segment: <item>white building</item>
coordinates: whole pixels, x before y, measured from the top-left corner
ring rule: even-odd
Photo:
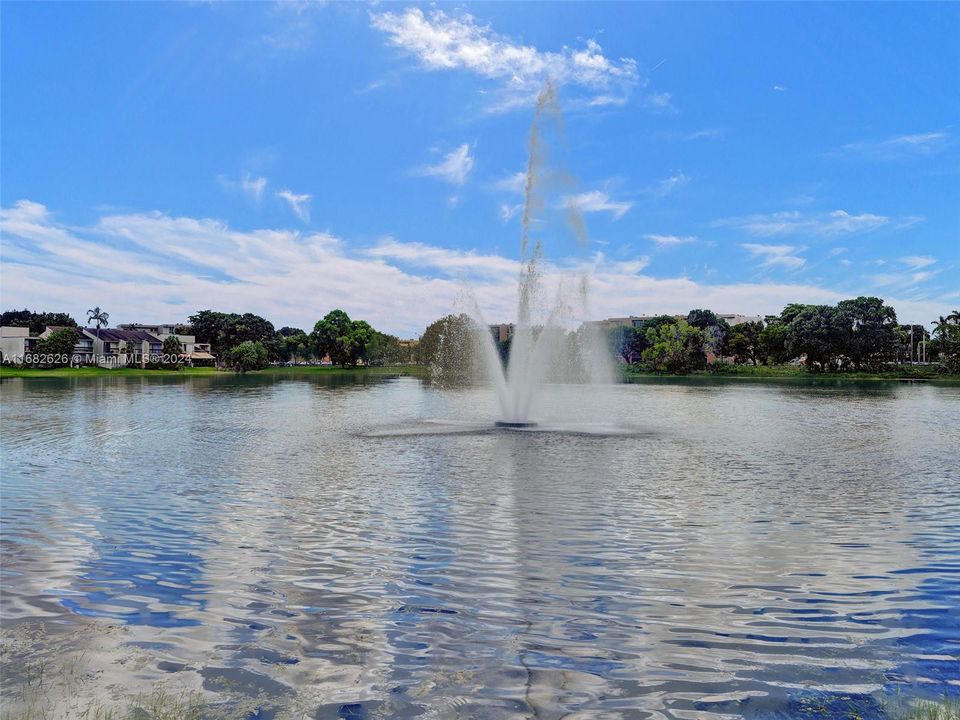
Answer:
[[[28,327],[17,327],[5,326],[0,329],[0,353],[2,353],[2,361],[6,363],[22,364],[24,356],[32,352],[38,339],[30,336]]]

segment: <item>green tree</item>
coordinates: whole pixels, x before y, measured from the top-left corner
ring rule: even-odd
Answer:
[[[727,321],[717,317],[713,311],[705,309],[694,309],[687,314],[687,323],[702,331],[703,339],[702,351],[706,354],[708,352],[718,356],[725,354],[726,343],[729,337],[730,327]]]
[[[278,359],[284,362],[304,360],[312,354],[310,338],[304,331],[296,328],[284,327],[279,330],[276,337],[276,341],[278,346]]]
[[[58,367],[70,364],[75,346],[80,334],[72,328],[64,328],[53,332],[46,338],[37,342],[32,354],[50,362],[42,363],[48,367]]]
[[[688,312],[686,320],[688,324],[701,330],[709,327],[718,325],[718,319],[716,315],[713,311],[705,309],[694,309]]]
[[[276,333],[273,325],[265,319],[252,313],[239,314],[225,313],[209,310],[202,310],[189,317],[197,342],[210,343],[212,353],[222,360],[231,349],[246,341],[259,342],[268,350],[268,355],[275,359],[279,359],[280,346],[275,339]]]
[[[765,363],[782,364],[787,362],[793,357],[788,345],[789,334],[788,325],[775,316],[771,316],[768,320],[767,324],[760,333],[758,338],[759,346],[758,351],[760,360]]]
[[[935,324],[931,348],[936,354],[941,364],[951,373],[960,374],[960,311],[955,311],[945,317],[941,316]]]
[[[702,330],[689,324],[684,320],[677,320],[670,324],[665,324],[655,328],[651,327],[647,331],[647,336],[650,346],[643,352],[642,359],[647,366],[659,372],[684,373],[703,367],[704,363],[702,347],[704,340]]]
[[[349,359],[349,363],[353,368],[362,361],[365,364],[369,362],[368,351],[370,345],[377,333],[366,321],[360,320],[354,320],[351,324],[346,340],[347,350]]]
[[[202,310],[189,317],[193,329],[193,333],[197,342],[210,344],[212,353],[223,362],[225,353],[229,349],[225,344],[225,330],[232,316],[224,313],[211,310]]]
[[[475,376],[479,352],[480,332],[487,330],[482,330],[466,315],[461,313],[457,315],[448,315],[435,321],[428,326],[419,341],[416,354],[417,362],[429,366],[432,381],[440,385],[459,385],[469,383]]]
[[[163,363],[165,367],[172,369],[180,369],[181,365],[180,359],[183,349],[179,339],[174,335],[170,335],[164,339],[163,344],[162,353],[166,362]]]
[[[316,323],[310,337],[314,345],[315,351],[318,357],[329,356],[332,362],[345,367],[351,363],[352,350],[351,345],[351,333],[353,329],[353,322],[344,310],[336,309],[331,311],[321,320]]]
[[[881,298],[861,296],[855,299],[842,301],[837,304],[838,323],[845,324],[843,332],[839,333],[840,352],[848,358],[855,369],[879,369],[884,363],[895,360],[898,346],[897,325],[897,317],[893,308],[884,304]]]
[[[787,329],[787,347],[791,357],[804,357],[808,367],[826,371],[838,369],[845,347],[845,340],[850,328],[849,319],[835,307],[824,305],[806,305],[790,322]]]
[[[47,327],[59,327],[74,328],[78,325],[75,319],[67,313],[58,313],[44,312],[38,313],[25,309],[21,310],[4,311],[0,317],[0,325],[14,327],[28,327],[31,336],[41,335]]]
[[[783,324],[788,325],[802,312],[806,309],[813,306],[807,304],[797,303],[792,303],[787,305],[781,313],[779,319]]]
[[[250,371],[262,369],[268,366],[269,361],[266,347],[260,342],[247,340],[242,342],[228,351],[225,358],[226,365],[238,373],[244,373]]]
[[[742,364],[750,362],[754,365],[758,365],[763,356],[763,350],[760,337],[765,328],[762,322],[752,321],[740,323],[732,327],[727,342],[727,353],[733,355],[736,362]]]
[[[643,350],[647,346],[645,335],[642,329],[638,327],[620,325],[611,329],[606,334],[611,355],[615,358],[620,358],[628,364],[634,364],[639,360]]]
[[[246,341],[259,342],[269,349],[268,344],[276,334],[273,324],[261,317],[252,313],[245,313],[241,315],[232,314],[228,316],[226,324],[223,330],[223,342],[227,348],[232,348]]]
[[[409,362],[409,354],[406,348],[401,345],[399,339],[395,336],[374,331],[368,344],[366,361],[372,365],[396,365]]]

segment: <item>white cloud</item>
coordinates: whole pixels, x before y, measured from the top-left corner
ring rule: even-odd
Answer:
[[[660,93],[652,93],[647,96],[644,101],[646,106],[658,112],[678,112],[672,101],[672,95],[668,92],[662,92]]]
[[[383,260],[392,260],[419,267],[436,269],[456,275],[472,274],[501,276],[505,273],[516,273],[519,267],[516,262],[497,255],[484,255],[471,251],[461,251],[437,247],[415,242],[402,243],[392,238],[385,238],[374,247],[362,252],[367,256]]]
[[[900,261],[907,266],[917,270],[934,264],[937,262],[936,258],[929,256],[918,256],[909,256],[901,257]]]
[[[261,200],[268,183],[267,178],[260,176],[254,177],[247,173],[238,180],[233,180],[222,175],[218,176],[218,181],[223,189],[230,192],[237,192],[241,193],[258,205]]]
[[[516,194],[523,195],[525,191],[527,179],[527,174],[521,171],[509,176],[503,178],[495,182],[492,186],[494,190]]]
[[[682,138],[686,140],[711,139],[718,139],[724,136],[724,130],[720,128],[708,128],[689,133]]]
[[[644,238],[653,242],[660,246],[672,246],[696,242],[697,238],[693,236],[661,235],[663,234],[645,234]]]
[[[863,155],[879,159],[888,160],[911,156],[919,156],[931,155],[943,150],[949,145],[949,136],[947,132],[940,131],[893,136],[879,141],[862,141],[845,144],[840,149],[845,152]]]
[[[786,87],[781,85],[776,84],[773,86],[773,90],[779,92],[784,92],[788,89]]]
[[[876,285],[886,287],[896,287],[902,289],[914,288],[920,285],[938,275],[940,271],[916,271],[918,272],[894,273],[888,273],[872,275],[868,278]]]
[[[499,209],[499,213],[500,217],[503,222],[508,222],[522,211],[525,206],[521,203],[516,204],[500,204]]]
[[[386,12],[372,15],[372,26],[389,36],[390,43],[415,56],[426,70],[457,70],[470,72],[497,83],[501,94],[497,109],[504,110],[534,104],[537,94],[548,80],[556,84],[574,87],[589,94],[597,104],[610,104],[605,98],[618,98],[627,94],[631,88],[639,83],[636,61],[630,58],[609,59],[595,40],[588,40],[584,48],[564,48],[559,52],[544,52],[532,46],[519,44],[495,32],[488,26],[478,24],[473,16],[462,12],[455,17],[435,9],[427,15],[417,7],[408,7],[402,12]]]
[[[464,185],[474,165],[474,158],[470,155],[470,144],[464,143],[446,155],[443,160],[436,164],[423,167],[416,171],[416,174],[434,177],[454,185]]]
[[[866,213],[852,215],[843,210],[836,210],[828,213],[808,214],[795,210],[764,214],[760,214],[722,219],[714,222],[712,226],[730,226],[740,228],[753,235],[767,237],[771,236],[804,233],[826,236],[873,231],[891,222],[890,217]]]
[[[309,203],[311,199],[311,195],[307,194],[296,194],[286,188],[278,192],[277,195],[288,203],[291,209],[298,218],[305,223],[309,222],[310,216]]]
[[[679,172],[659,182],[655,189],[655,194],[664,197],[670,194],[675,190],[689,183],[690,178],[681,172]]]
[[[788,245],[770,245],[750,243],[742,243],[741,246],[749,252],[752,257],[759,258],[763,267],[781,267],[792,270],[802,269],[806,262],[804,258],[799,257],[796,253],[806,248]]]
[[[562,203],[565,207],[574,208],[584,213],[607,212],[611,213],[615,219],[619,219],[634,206],[632,202],[611,200],[607,193],[600,191],[590,191],[575,195],[567,196],[563,199]]]
[[[454,309],[467,287],[491,321],[512,321],[516,307],[517,260],[500,255],[458,250],[386,238],[372,248],[359,248],[328,233],[309,233],[280,229],[235,230],[220,220],[171,216],[157,212],[103,215],[89,228],[63,225],[44,205],[22,201],[0,211],[0,240],[3,259],[0,273],[5,299],[13,306],[70,312],[79,318],[93,302],[107,308],[115,322],[186,320],[187,315],[204,308],[261,314],[277,325],[309,327],[333,307],[342,307],[353,317],[366,319],[379,329],[408,337],[419,335],[430,322]],[[686,278],[659,278],[642,274],[650,259],[643,257],[619,262],[597,255],[591,263],[590,295],[593,318],[638,314],[687,312],[692,306],[759,315],[777,312],[789,302],[829,302],[877,291],[878,285],[837,290],[803,283],[750,283],[702,284]],[[920,300],[886,295],[902,322],[927,322],[951,310],[951,296]],[[544,291],[551,294],[562,280],[583,267],[582,261],[560,259],[542,264]],[[923,278],[912,272],[909,280],[922,283]],[[777,250],[773,256],[789,257],[791,253]],[[109,298],[123,298],[112,308]]]

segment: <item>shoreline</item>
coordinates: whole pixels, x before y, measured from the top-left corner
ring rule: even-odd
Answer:
[[[15,378],[41,378],[122,377],[208,377],[221,375],[226,376],[238,374],[231,370],[222,370],[212,367],[185,367],[179,370],[162,369],[85,367],[79,368],[23,368],[0,366],[0,379]],[[406,375],[419,377],[427,375],[427,368],[415,365],[402,365],[398,366],[387,366],[344,368],[337,366],[281,366],[271,367],[246,373],[250,375],[338,374],[351,375],[391,376]]]
[[[704,370],[683,374],[622,370],[620,374],[621,383],[628,384],[650,380],[676,381],[756,381],[760,382],[821,381],[873,381],[960,384],[960,375],[921,373],[912,374],[899,371],[875,373],[860,372],[838,373],[814,373],[799,368],[769,367],[765,366],[755,367],[750,366],[719,372]],[[186,367],[179,370],[130,368],[113,369],[97,367],[40,369],[0,366],[0,379],[24,378],[29,379],[50,379],[98,377],[204,377],[236,374],[230,370],[222,370],[212,367]],[[337,366],[277,366],[249,372],[248,375],[308,375],[403,376],[429,378],[429,369],[421,365],[386,366],[345,368]]]

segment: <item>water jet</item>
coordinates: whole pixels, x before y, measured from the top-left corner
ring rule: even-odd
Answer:
[[[561,214],[567,232],[571,230],[580,251],[588,248],[586,226],[567,172],[548,163],[545,131],[553,130],[562,142],[563,124],[554,88],[549,83],[538,98],[530,133],[522,215],[515,323],[511,327],[506,362],[476,302],[472,312],[481,337],[481,356],[486,375],[496,391],[500,413],[494,427],[518,429],[536,427],[534,420],[547,385],[553,382],[603,384],[612,382],[613,371],[602,328],[589,320],[588,288],[590,284],[590,264],[564,261],[558,264],[545,264],[542,240],[546,233],[557,229],[547,224],[550,213]],[[543,282],[545,271],[549,279],[549,299]],[[569,332],[578,320],[580,329]]]

